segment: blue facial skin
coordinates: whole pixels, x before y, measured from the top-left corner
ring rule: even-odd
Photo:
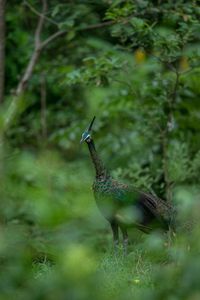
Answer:
[[[85,131],[82,135],[82,137],[80,143],[82,143],[88,139],[89,137],[90,139],[90,133],[87,131]]]

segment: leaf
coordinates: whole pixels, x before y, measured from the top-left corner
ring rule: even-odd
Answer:
[[[70,41],[74,39],[76,35],[76,31],[72,30],[68,32],[66,37],[68,41]]]
[[[129,22],[131,23],[133,27],[139,30],[145,27],[145,23],[143,19],[135,17],[132,17]]]

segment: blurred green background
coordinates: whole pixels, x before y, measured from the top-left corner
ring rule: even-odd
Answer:
[[[200,6],[198,1],[162,1],[132,0],[70,1],[45,0],[11,1],[0,0],[0,32],[0,45],[5,45],[5,58],[1,63],[0,84],[4,92],[0,94],[0,177],[1,181],[0,222],[0,299],[120,299],[167,299],[172,300],[181,299],[200,300],[200,220],[200,34]],[[97,118],[93,134],[96,146],[105,164],[115,177],[173,203],[177,208],[177,230],[173,237],[155,232],[147,235],[130,228],[130,241],[128,257],[123,257],[121,251],[118,256],[113,255],[111,231],[108,224],[97,209],[91,188],[94,176],[94,171],[86,145],[79,145],[81,135],[95,114]],[[1,56],[4,47],[0,47]]]

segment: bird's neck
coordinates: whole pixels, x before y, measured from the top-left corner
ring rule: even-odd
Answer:
[[[92,139],[88,142],[87,142],[90,153],[93,163],[95,167],[96,173],[96,178],[107,177],[109,176],[109,174],[100,158],[98,154],[97,153],[94,142]]]

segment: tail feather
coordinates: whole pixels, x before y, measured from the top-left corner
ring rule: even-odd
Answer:
[[[141,201],[145,207],[147,207],[153,214],[156,211],[157,207],[157,201],[156,201],[157,199],[152,196],[148,194],[142,193],[141,196]]]
[[[159,198],[157,198],[149,194],[143,193],[141,193],[141,201],[146,208],[149,209],[152,214],[157,217],[162,218],[166,218],[167,215],[170,214],[171,208],[169,204],[165,201]]]

